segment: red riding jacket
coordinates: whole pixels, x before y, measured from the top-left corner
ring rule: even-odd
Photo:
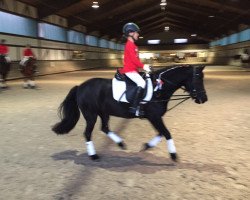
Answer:
[[[120,73],[125,74],[123,73],[132,72],[138,72],[138,68],[143,68],[144,64],[139,60],[139,56],[138,47],[132,41],[128,40],[127,41],[125,46],[124,57],[124,66],[120,71]]]
[[[0,45],[0,54],[1,54],[3,55],[8,54],[9,50],[7,46],[5,45]]]
[[[25,50],[24,48],[23,55],[24,56],[30,56],[35,57],[31,49],[30,48],[26,48]]]

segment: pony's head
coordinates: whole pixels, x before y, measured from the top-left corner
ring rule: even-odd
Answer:
[[[206,67],[204,66],[200,67],[200,66],[198,67],[190,67],[188,79],[184,82],[184,85],[185,89],[190,95],[195,102],[199,104],[205,103],[208,99],[206,93],[203,80],[204,77],[203,70]]]
[[[157,79],[162,81],[160,93],[161,94],[157,96],[160,96],[164,98],[169,99],[177,89],[181,88],[185,91],[189,93],[189,95],[196,103],[200,104],[204,103],[208,100],[204,86],[203,80],[204,76],[203,72],[204,66],[192,66],[188,65],[190,66],[176,66],[171,68],[160,70],[155,73]]]

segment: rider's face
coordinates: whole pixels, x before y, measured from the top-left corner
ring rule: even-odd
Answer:
[[[137,32],[131,32],[130,35],[131,36],[135,39],[133,40],[138,40],[139,36],[139,33]]]

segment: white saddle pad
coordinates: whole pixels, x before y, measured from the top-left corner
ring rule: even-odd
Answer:
[[[125,92],[126,90],[126,85],[124,81],[120,81],[115,78],[113,78],[112,83],[113,98],[118,101],[121,102],[126,102],[128,103]],[[144,99],[142,100],[146,102],[149,101],[150,101],[153,95],[153,87],[152,82],[150,78],[148,78],[146,79],[147,83],[147,93]]]

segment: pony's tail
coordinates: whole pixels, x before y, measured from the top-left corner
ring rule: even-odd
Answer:
[[[57,134],[66,134],[70,132],[75,126],[78,121],[80,116],[80,112],[78,108],[76,97],[78,86],[76,86],[72,88],[58,109],[58,113],[61,120],[61,121],[57,123],[52,127],[52,131],[53,131]]]

